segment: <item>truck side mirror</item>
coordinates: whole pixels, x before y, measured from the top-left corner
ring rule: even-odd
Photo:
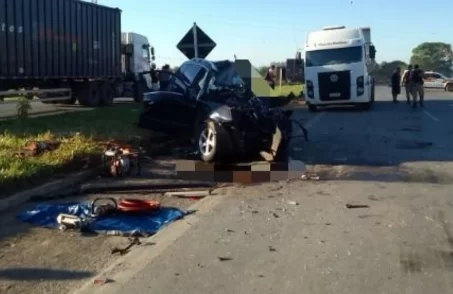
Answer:
[[[371,45],[369,48],[369,55],[371,59],[375,59],[376,53],[376,51],[375,46]]]
[[[154,47],[151,46],[150,48],[151,58],[153,60],[155,60],[155,52]]]
[[[296,63],[300,65],[301,63],[302,65],[302,56],[301,52],[297,52],[296,55]]]

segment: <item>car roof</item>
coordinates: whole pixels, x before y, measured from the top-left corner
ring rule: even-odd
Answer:
[[[230,66],[234,63],[228,60],[212,61],[207,60],[205,59],[195,58],[184,62],[181,66],[186,65],[191,65],[195,64],[203,67],[207,69],[208,70],[218,71],[220,69],[225,67]]]

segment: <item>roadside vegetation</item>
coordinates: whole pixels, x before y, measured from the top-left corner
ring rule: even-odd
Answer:
[[[30,185],[37,184],[57,174],[77,171],[99,165],[101,160],[101,154],[106,143],[110,140],[128,141],[140,135],[139,130],[135,125],[138,119],[139,104],[120,104],[112,107],[66,113],[57,115],[32,118],[11,119],[0,121],[0,184],[2,188],[0,194],[8,193],[24,185]],[[57,142],[59,147],[50,151],[46,151],[39,155],[21,156],[22,151],[32,142]]]

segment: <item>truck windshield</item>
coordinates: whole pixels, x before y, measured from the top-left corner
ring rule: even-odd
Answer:
[[[362,61],[362,46],[356,46],[354,47],[343,48],[309,51],[306,52],[306,60],[305,58],[306,67],[311,67],[331,65],[346,64],[354,63]]]

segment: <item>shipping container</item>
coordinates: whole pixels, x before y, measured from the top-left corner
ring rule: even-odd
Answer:
[[[0,79],[48,79],[77,78],[121,78],[121,10],[117,8],[111,8],[88,2],[76,0],[0,0]]]

